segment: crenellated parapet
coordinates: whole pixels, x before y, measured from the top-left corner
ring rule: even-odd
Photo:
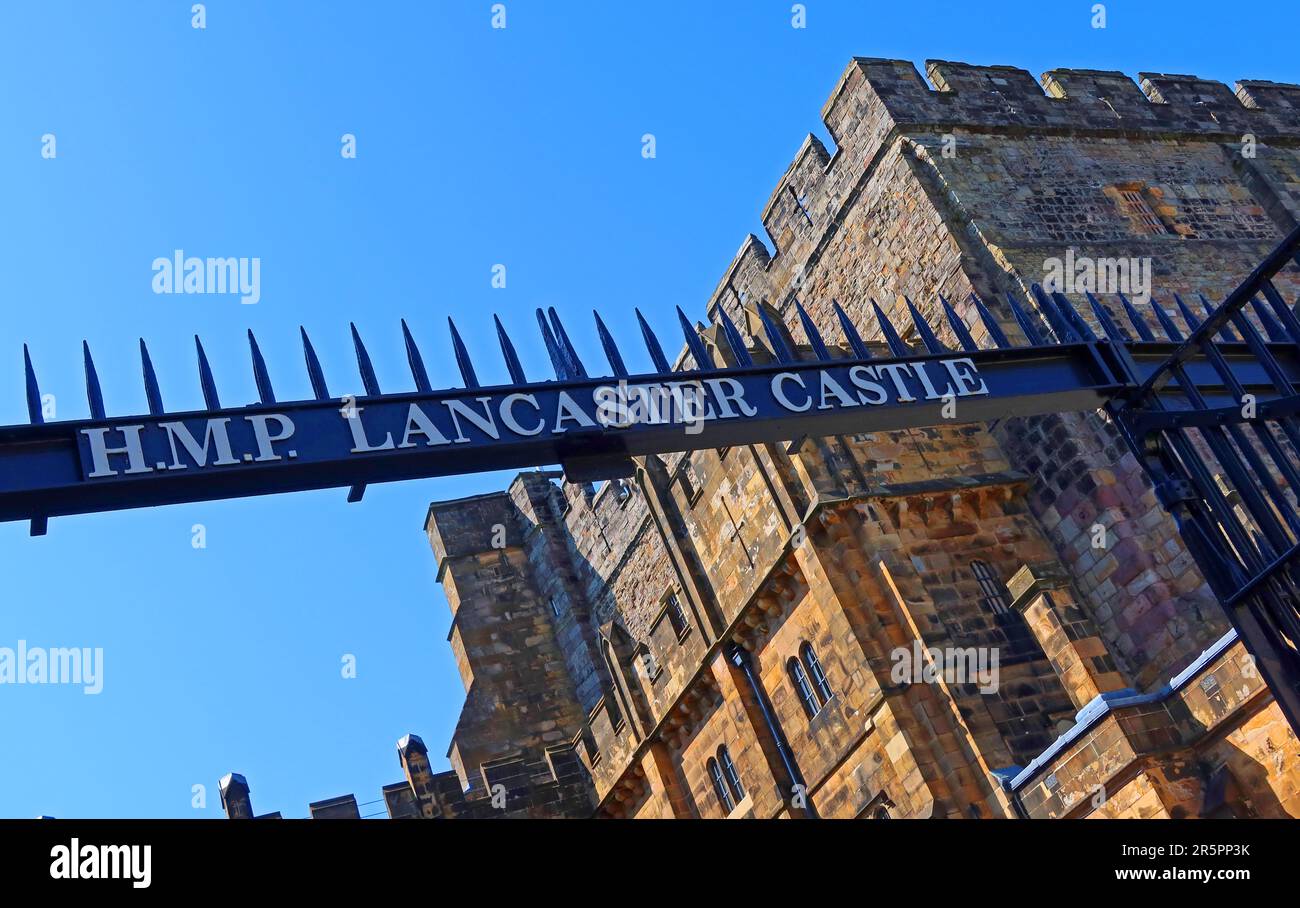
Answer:
[[[888,183],[898,155],[913,147],[895,140],[912,137],[925,146],[948,134],[985,133],[1019,136],[1113,136],[1134,139],[1174,139],[1239,144],[1248,139],[1253,143],[1300,146],[1300,85],[1254,80],[1237,82],[1235,88],[1191,75],[1142,73],[1136,79],[1118,71],[1055,69],[1036,79],[1025,69],[936,60],[926,61],[926,80],[911,61],[858,57],[846,69],[820,114],[836,148],[829,149],[814,135],[807,136],[761,212],[772,251],[752,234],[745,239],[710,300],[710,315],[719,304],[738,322],[745,308],[763,299],[775,306],[802,283],[801,267],[811,269],[841,216],[878,170]]]

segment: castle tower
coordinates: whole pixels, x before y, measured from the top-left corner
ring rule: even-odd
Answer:
[[[556,635],[556,602],[544,593],[546,575],[564,571],[564,565],[541,561],[530,547],[530,533],[511,494],[497,493],[431,505],[425,527],[438,563],[438,578],[443,584],[453,615],[450,639],[467,695],[448,755],[465,791],[486,789],[483,766],[544,761],[545,748],[569,743],[580,731],[585,717]],[[526,481],[550,487],[550,477],[544,474],[526,474]],[[407,742],[405,765],[424,748],[413,746],[417,738]]]
[[[599,491],[522,474],[504,494],[431,505],[428,529],[455,617],[452,640],[469,693],[452,752],[461,777],[486,763],[509,789],[524,748],[535,747],[543,730],[568,732],[592,777],[602,817],[1064,817],[1300,816],[1300,747],[1142,471],[1104,415],[1089,412],[912,429],[764,443],[637,459],[636,483],[609,483]],[[1055,70],[1038,80],[1018,68],[929,61],[926,82],[909,61],[853,59],[822,111],[836,153],[809,134],[761,213],[770,246],[747,236],[709,299],[702,343],[717,362],[735,354],[716,326],[722,310],[744,331],[756,364],[774,361],[765,323],[775,322],[796,359],[815,359],[799,305],[817,325],[835,325],[840,304],[873,350],[926,348],[919,328],[886,338],[877,326],[877,306],[897,325],[944,325],[949,305],[979,347],[995,346],[974,293],[1016,344],[1051,328],[1013,319],[1006,293],[1034,307],[1032,287],[1064,276],[1067,297],[1093,292],[1124,322],[1118,294],[1181,319],[1171,294],[1218,299],[1239,283],[1300,219],[1300,87],[1252,81],[1229,87],[1188,76]],[[1300,288],[1290,271],[1277,282],[1289,300]],[[484,541],[493,528],[506,528],[502,547]],[[856,357],[846,337],[830,356]],[[954,327],[936,342],[959,349]]]

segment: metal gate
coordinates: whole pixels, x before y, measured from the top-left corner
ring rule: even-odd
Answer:
[[[485,388],[453,323],[450,349],[464,388],[434,391],[420,349],[403,321],[402,330],[415,391],[383,394],[362,339],[352,328],[362,395],[332,398],[321,363],[304,331],[301,338],[312,400],[278,402],[258,342],[248,333],[258,402],[245,407],[223,407],[208,359],[196,337],[199,378],[206,410],[169,413],[143,339],[139,349],[148,415],[110,419],[88,346],[83,348],[89,419],[45,423],[36,372],[24,346],[29,425],[0,427],[0,521],[30,519],[33,535],[44,533],[51,516],[330,487],[348,487],[350,502],[360,499],[367,483],[560,463],[574,480],[631,475],[631,457],[820,435],[881,431],[934,424],[1105,409],[1138,456],[1195,560],[1244,641],[1294,729],[1300,732],[1300,533],[1300,322],[1272,281],[1285,266],[1300,264],[1298,227],[1216,308],[1201,298],[1201,315],[1174,294],[1183,329],[1153,297],[1148,317],[1120,294],[1112,312],[1089,292],[1090,323],[1067,296],[1033,285],[1034,307],[1007,296],[1008,309],[1029,344],[1015,346],[984,302],[973,296],[970,307],[992,345],[981,349],[964,320],[942,296],[937,307],[958,347],[950,350],[909,300],[906,305],[921,352],[906,342],[879,306],[871,305],[887,357],[876,357],[845,310],[833,305],[841,349],[833,351],[806,310],[795,304],[811,353],[801,356],[784,327],[759,308],[764,361],[721,309],[715,339],[730,364],[718,368],[697,327],[677,310],[686,350],[673,366],[646,320],[636,315],[655,372],[632,376],[613,337],[597,314],[596,329],[610,369],[604,377],[590,377],[555,310],[535,313],[555,380],[529,380],[501,321],[495,324],[511,384]],[[637,406],[613,420],[600,416],[601,396]]]

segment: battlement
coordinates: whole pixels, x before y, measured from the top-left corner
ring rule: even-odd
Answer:
[[[937,59],[925,62],[929,86],[908,61],[855,57],[822,114],[833,135],[849,114],[873,103],[882,105],[896,124],[939,124],[968,127],[1091,130],[1152,130],[1176,134],[1197,133],[1238,137],[1246,131],[1261,136],[1300,138],[1300,85],[1252,81],[1237,82],[1235,90],[1220,82],[1186,74],[1139,73],[1137,82],[1122,72],[1067,68],[1052,70],[1035,79],[1028,71],[1012,66],[981,66]]]

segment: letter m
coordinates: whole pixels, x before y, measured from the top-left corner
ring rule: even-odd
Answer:
[[[178,440],[195,465],[201,467],[207,466],[209,445],[214,446],[218,457],[212,465],[231,465],[238,462],[232,455],[227,427],[229,417],[206,419],[202,445],[198,442],[185,424],[179,421],[162,422],[158,425],[166,432],[172,455],[172,463],[168,466],[169,470],[185,469],[186,465],[180,461],[177,445]]]
[[[100,879],[122,879],[128,877],[132,871],[132,864],[130,852],[130,846],[122,845],[101,845]]]
[[[226,258],[207,258],[206,263],[206,284],[209,293],[222,293],[233,292],[239,287],[238,274],[239,261],[233,257]]]

